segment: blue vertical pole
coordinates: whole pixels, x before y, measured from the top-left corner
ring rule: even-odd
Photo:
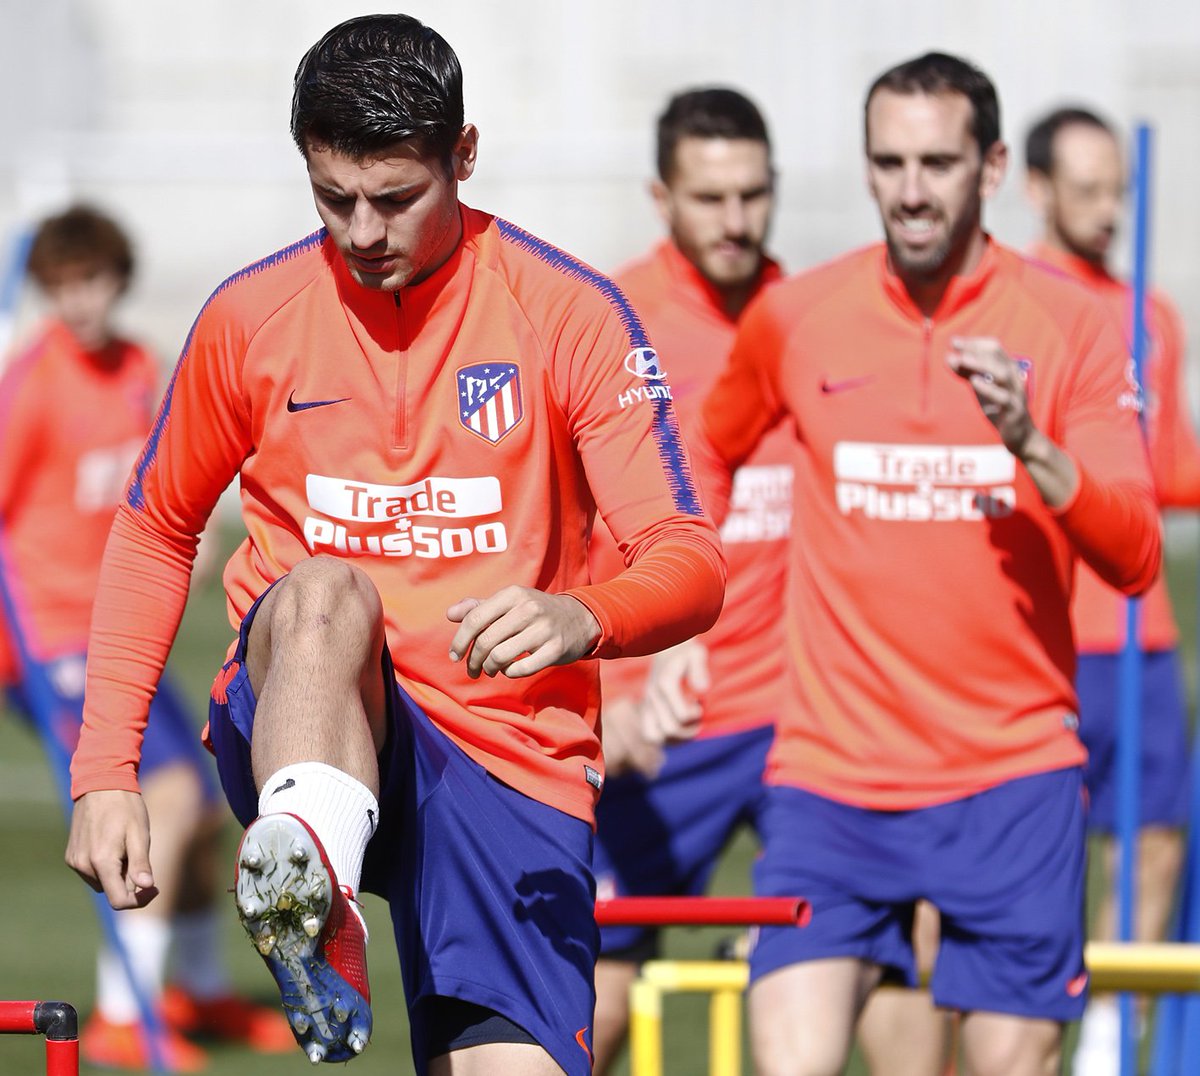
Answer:
[[[1138,816],[1140,793],[1142,654],[1140,643],[1140,603],[1135,599],[1126,600],[1126,636],[1119,662],[1118,689],[1117,786],[1117,835],[1120,851],[1117,890],[1118,940],[1128,942],[1135,938],[1135,922]],[[1133,160],[1134,207],[1131,347],[1134,370],[1139,386],[1143,381],[1147,337],[1146,316],[1151,130],[1144,122],[1136,127]],[[1120,1071],[1123,1076],[1135,1076],[1138,1070],[1138,1018],[1134,995],[1127,992],[1120,995],[1121,1041]]]

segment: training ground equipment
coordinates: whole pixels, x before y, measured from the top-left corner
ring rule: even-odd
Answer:
[[[60,1001],[0,1001],[0,1034],[39,1034],[45,1036],[46,1056],[46,1076],[79,1076],[79,1045],[77,1012],[72,1005]]]

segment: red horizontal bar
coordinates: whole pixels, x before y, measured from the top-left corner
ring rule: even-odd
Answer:
[[[40,1033],[35,1023],[35,1012],[38,1001],[0,1001],[0,1033],[36,1034]]]
[[[757,898],[675,897],[624,897],[596,901],[596,922],[601,926],[635,925],[644,926],[689,925],[753,926],[757,925],[806,926],[811,918],[811,906],[803,898]]]

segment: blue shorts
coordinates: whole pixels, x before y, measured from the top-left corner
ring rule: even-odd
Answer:
[[[723,848],[738,825],[746,821],[759,831],[766,798],[761,776],[774,731],[771,726],[690,741],[667,748],[663,768],[653,781],[633,772],[607,780],[599,803],[593,868],[600,896],[701,895]],[[617,956],[652,956],[652,949],[642,953],[658,932],[644,927],[605,927],[601,932],[601,953]]]
[[[164,673],[151,703],[142,748],[139,775],[144,779],[165,766],[181,763],[191,766],[199,777],[206,803],[217,802],[218,794],[211,761],[202,747],[187,706],[168,674]],[[52,709],[45,722],[52,730],[59,749],[69,758],[75,752],[82,723],[84,680],[86,657],[80,653],[71,653],[42,663],[41,670],[53,696]],[[17,710],[32,723],[42,724],[34,721],[33,700],[19,682],[8,690],[8,695]]]
[[[495,1011],[530,1034],[569,1075],[591,1073],[591,1026],[594,1007],[593,975],[598,945],[591,869],[592,833],[589,824],[521,794],[490,775],[440,731],[397,683],[389,654],[385,648],[380,671],[389,686],[389,736],[380,757],[380,819],[363,867],[362,888],[389,901],[408,1005],[414,1060],[419,1074],[427,1070],[431,1029],[427,1001],[438,996],[460,999]],[[226,665],[210,708],[210,731],[222,784],[234,813],[245,826],[256,816],[258,795],[249,763],[256,700],[244,664],[249,631],[258,601],[243,621],[234,658]]]
[[[791,787],[771,787],[765,823],[764,853],[754,871],[757,896],[805,896],[813,907],[811,923],[805,928],[762,928],[751,953],[752,980],[794,963],[832,957],[851,957],[877,964],[914,986],[916,979],[911,933],[915,900],[927,898],[941,912],[941,939],[931,983],[935,1004],[960,1011],[988,1011],[1063,1022],[1078,1019],[1084,1009],[1087,979],[1084,967],[1085,808],[1081,770],[1068,769],[1017,779],[951,803],[907,811],[874,811],[843,804]]]
[[[1175,649],[1144,653],[1142,669],[1139,824],[1181,827],[1187,822],[1189,798],[1189,756],[1186,697],[1179,655]],[[1117,773],[1116,756],[1118,720],[1118,674],[1120,654],[1080,654],[1076,679],[1080,711],[1080,737],[1089,754],[1084,773],[1090,799],[1089,830],[1111,834],[1116,828]]]

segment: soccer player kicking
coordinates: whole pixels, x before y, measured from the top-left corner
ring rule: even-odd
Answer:
[[[1132,338],[1132,290],[1113,275],[1106,264],[1121,215],[1126,180],[1118,140],[1107,122],[1086,109],[1064,108],[1049,113],[1031,128],[1026,139],[1027,194],[1043,222],[1043,235],[1031,254],[1082,283],[1105,304]],[[1143,597],[1139,626],[1140,643],[1144,651],[1138,852],[1136,940],[1159,941],[1165,936],[1182,859],[1182,827],[1186,823],[1189,799],[1186,694],[1177,648],[1178,636],[1165,579],[1160,578]],[[1084,773],[1090,801],[1089,826],[1106,847],[1105,877],[1111,879],[1115,819],[1118,656],[1125,639],[1125,608],[1120,596],[1084,565],[1078,567],[1072,617],[1079,657],[1076,685],[1080,701],[1080,736],[1089,753]],[[1144,375],[1149,456],[1160,506],[1197,509],[1200,505],[1200,450],[1187,415],[1183,378],[1184,334],[1179,315],[1165,295],[1151,294],[1146,311],[1149,340]],[[1093,996],[1084,1015],[1073,1065],[1080,1076],[1116,1073],[1119,1066],[1119,1018],[1114,998]],[[1105,885],[1096,914],[1094,934],[1101,939],[1115,938],[1115,908],[1110,884]]]
[[[814,910],[807,929],[764,928],[751,955],[750,1019],[754,1057],[762,1074],[835,1074],[845,1065],[857,1014],[886,971],[914,981],[910,931],[915,901],[924,897],[941,912],[941,943],[931,981],[935,1004],[961,1012],[961,1045],[972,1074],[1033,1074],[1056,1070],[1064,1023],[1081,1015],[1086,992],[1083,944],[1085,815],[1069,607],[1072,562],[1078,555],[1127,594],[1144,590],[1158,573],[1162,540],[1120,331],[1079,287],[1001,247],[982,230],[982,204],[1000,185],[1006,161],[995,91],[986,76],[959,58],[931,53],[887,71],[871,86],[865,108],[866,172],[887,240],[772,287],[745,312],[727,372],[707,399],[696,449],[711,465],[718,516],[732,470],[776,422],[795,424],[798,459],[788,598],[789,679],[770,759],[764,854],[754,869],[757,894],[805,894]]]
[[[698,640],[659,657],[675,667],[648,681],[649,659],[624,659],[602,665],[604,742],[609,778],[598,808],[594,871],[601,896],[701,894],[724,846],[741,822],[757,825],[763,802],[762,774],[783,672],[782,609],[792,485],[789,438],[778,430],[735,475],[734,508],[722,529],[730,575],[722,615],[715,627]],[[671,380],[672,397],[685,427],[726,363],[739,316],[748,302],[781,275],[778,265],[763,252],[775,196],[768,128],[755,104],[731,88],[701,88],[672,97],[657,124],[657,178],[651,190],[669,237],[615,278],[643,318]],[[641,962],[655,952],[656,932],[634,927],[611,927],[601,930],[601,958],[597,966],[596,1072],[604,1072],[627,1032],[629,987]],[[590,551],[594,578],[609,579],[625,567],[620,551],[606,528],[596,527]],[[691,733],[695,740],[668,742]]]
[[[146,349],[118,333],[113,320],[136,268],[132,243],[117,222],[94,208],[78,204],[41,221],[34,232],[28,267],[50,315],[0,379],[0,681],[17,710],[37,721],[49,749],[65,760],[75,748],[82,716],[86,638],[103,552],[128,472],[150,427],[159,378],[158,363]],[[158,1059],[171,1071],[197,1071],[206,1064],[206,1052],[183,1032],[236,1041],[267,1052],[291,1049],[289,1031],[277,1012],[233,995],[219,944],[222,920],[217,911],[217,847],[223,815],[211,763],[199,746],[185,702],[166,675],[154,691],[141,759],[145,804],[155,830],[154,866],[159,899],[152,908],[123,911],[113,922],[121,952],[105,944],[97,960],[96,1008],[85,1024],[81,1047],[85,1062],[110,1068],[143,1070],[150,1059],[141,1026],[140,1002],[151,1006],[165,1029],[158,1044]],[[125,959],[137,982],[127,979]]]
[[[457,190],[475,168],[478,131],[463,121],[461,67],[445,40],[410,16],[357,17],[334,28],[304,56],[295,78],[291,131],[304,157],[323,229],[236,274],[219,287],[196,321],[117,518],[105,561],[93,627],[85,728],[74,763],[76,806],[67,861],[120,908],[140,902],[153,882],[134,767],[146,696],[177,627],[196,536],[226,483],[238,475],[248,536],[225,570],[229,606],[241,632],[214,686],[209,729],[227,798],[247,829],[238,852],[237,912],[277,981],[295,1035],[312,1061],[345,1061],[363,1050],[372,1028],[360,888],[390,901],[419,1073],[589,1073],[595,947],[590,821],[603,776],[596,726],[597,658],[651,652],[709,628],[721,606],[724,568],[714,527],[704,513],[666,393],[621,406],[656,363],[646,331],[618,288],[594,270],[509,223],[461,205]],[[597,508],[621,546],[629,568],[611,582],[589,586],[585,538]]]

